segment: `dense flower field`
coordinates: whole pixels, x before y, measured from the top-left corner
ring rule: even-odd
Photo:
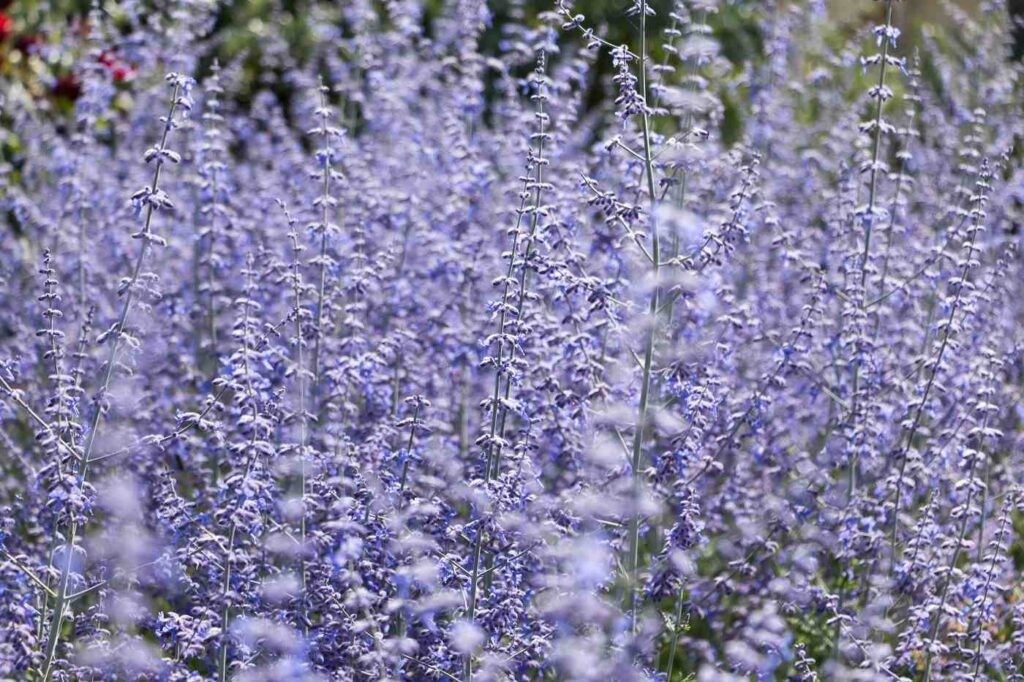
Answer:
[[[1024,680],[1023,261],[1019,251],[1024,210],[1022,65],[1011,60],[1010,19],[1000,1],[969,14],[943,3],[957,30],[901,31],[897,0],[861,0],[879,23],[853,36],[833,31],[821,1],[631,0],[619,8],[623,46],[567,0],[554,0],[536,17],[511,1],[496,42],[486,1],[352,0],[313,8],[312,52],[300,60],[289,50],[285,9],[261,22],[259,60],[215,61],[218,14],[212,1],[170,0],[158,11],[130,1],[41,29],[25,53],[57,70],[35,74],[64,107],[14,80],[0,83],[0,674],[11,680],[598,680]],[[720,15],[739,12],[758,28],[760,57],[732,62],[723,48]],[[19,41],[9,20],[0,41]]]

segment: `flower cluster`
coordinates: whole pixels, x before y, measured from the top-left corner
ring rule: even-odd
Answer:
[[[984,1],[973,15],[948,4],[958,35],[900,25],[899,0],[860,1],[878,24],[856,33],[838,31],[820,1],[629,0],[614,9],[629,39],[580,2],[556,1],[535,16],[520,1],[493,13],[484,0],[305,2],[302,18],[271,1],[256,50],[232,55],[222,4],[172,0],[158,14],[126,2],[112,14],[98,4],[69,31],[40,11],[38,59],[62,65],[78,91],[59,108],[12,82],[0,82],[0,678],[35,680],[478,680],[1024,680],[1022,392],[1024,166],[1019,148],[1024,72],[1010,57],[1012,23],[1000,2]],[[737,49],[737,25],[759,38]],[[14,35],[0,12],[0,44]]]

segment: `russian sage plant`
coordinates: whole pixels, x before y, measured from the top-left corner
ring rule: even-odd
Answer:
[[[1013,59],[1013,16],[999,0],[937,4],[926,21],[900,0],[855,0],[856,22],[821,0],[645,0],[268,2],[260,6],[173,0],[160,7],[96,1],[89,11],[61,11],[62,3],[0,3],[0,613],[0,678],[23,680],[422,680],[493,681],[1024,680],[1022,389],[1023,67]]]

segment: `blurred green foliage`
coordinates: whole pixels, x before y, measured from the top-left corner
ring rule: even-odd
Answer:
[[[208,0],[217,9],[213,26],[201,49],[200,79],[214,59],[241,66],[241,81],[235,95],[244,107],[259,89],[270,89],[285,105],[293,95],[283,74],[265,67],[262,53],[269,32],[282,36],[292,59],[303,65],[315,54],[315,20],[335,23],[344,36],[343,4],[324,3],[317,0]],[[20,83],[43,107],[66,112],[75,94],[74,85],[69,79],[77,55],[65,51],[44,61],[25,48],[26,41],[60,42],[63,32],[88,30],[86,19],[92,0],[22,0],[0,10],[8,15],[13,30],[0,42],[0,77]],[[723,55],[736,71],[762,58],[763,44],[759,14],[760,0],[737,0],[721,4],[721,10],[709,18]],[[628,0],[576,0],[573,10],[587,16],[587,23],[612,43],[635,45],[637,30],[635,18],[625,16]],[[885,4],[868,0],[829,0],[830,11],[835,19],[825,39],[840,42],[855,38],[864,24],[879,21]],[[556,0],[523,0],[522,4],[491,0],[492,21],[482,36],[485,51],[497,55],[503,26],[522,12],[528,22],[537,22],[538,15],[556,6]],[[898,21],[908,36],[901,44],[913,44],[913,33],[925,22],[949,20],[936,3],[900,2]],[[587,102],[592,108],[602,105],[610,95],[611,57],[603,50],[588,86]],[[720,133],[727,143],[740,139],[744,125],[734,98],[743,93],[718,92],[724,106]],[[652,1],[656,14],[649,22],[650,47],[655,63],[664,59],[660,36],[669,20],[669,0]],[[171,23],[169,4],[161,0],[141,0],[140,20],[157,27]],[[128,29],[120,4],[114,0],[99,0],[100,6],[117,28]],[[446,0],[425,0],[425,23],[428,31],[445,9]],[[965,9],[977,8],[978,0],[958,0]],[[1024,0],[1008,0],[1013,3],[1024,5]]]

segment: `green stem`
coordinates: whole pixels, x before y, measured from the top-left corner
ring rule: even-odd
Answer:
[[[939,603],[929,637],[929,641],[926,647],[926,656],[923,677],[924,682],[930,682],[934,647],[942,621],[943,612],[956,565],[959,561],[971,516],[970,511],[974,490],[974,475],[978,457],[983,456],[979,451],[972,460],[968,474],[967,498],[964,507],[964,514],[954,551],[947,570]],[[987,428],[988,418],[987,414],[983,423],[982,432]]]
[[[878,171],[883,127],[882,122],[882,114],[886,99],[884,91],[890,43],[889,30],[892,26],[893,8],[893,0],[886,0],[886,32],[882,37],[882,49],[876,97],[877,101],[874,123],[874,135],[869,185],[869,191],[863,251],[860,266],[860,297],[858,304],[861,311],[865,311],[867,300],[866,281],[870,255],[870,247],[877,199]],[[860,391],[861,369],[859,350],[854,366],[851,399],[851,415],[855,426],[859,418],[858,403]],[[855,447],[851,457],[847,498],[848,505],[856,493],[859,458]]]
[[[531,183],[527,179],[514,232],[509,263],[504,284],[498,330],[498,349],[495,378],[491,406],[491,418],[485,466],[485,482],[489,482],[497,475],[500,464],[501,444],[495,445],[495,437],[503,441],[507,422],[507,409],[502,407],[499,419],[499,396],[505,403],[510,399],[512,384],[511,375],[506,376],[502,392],[502,362],[507,316],[507,306],[519,242],[519,235]],[[535,162],[536,167],[535,176],[532,182],[534,189],[534,200],[530,218],[530,228],[519,276],[517,318],[522,322],[528,285],[529,262],[539,224],[542,193],[544,158],[545,120],[543,82],[538,85],[537,102],[539,107],[535,115],[538,122],[538,131],[535,136],[538,146]],[[474,541],[472,560],[470,593],[467,613],[470,623],[475,620],[479,589],[480,570],[483,545],[484,526],[481,519]],[[465,682],[471,682],[473,672],[472,654],[467,654],[464,662],[463,673]],[[516,344],[510,344],[508,360],[510,365],[514,360],[516,355]]]
[[[420,405],[418,402],[415,406],[408,440],[406,448],[406,459],[403,465],[400,479],[399,494],[400,499],[406,485],[408,472],[410,464],[410,459],[414,442],[416,428],[420,410]]]
[[[82,484],[87,481],[89,461],[103,413],[103,402],[113,376],[117,353],[134,297],[135,287],[149,249],[152,220],[154,210],[153,203],[147,203],[140,249],[125,293],[125,297],[119,317],[112,330],[110,351],[107,359],[105,375],[96,396],[96,402],[82,454],[79,477]],[[78,522],[72,518],[68,523],[65,546],[66,559],[63,564],[58,584],[57,595],[52,613],[41,669],[43,682],[47,682],[52,675],[68,603],[68,587],[75,544],[79,529]],[[161,150],[165,149],[168,136],[173,124],[173,116],[178,104],[179,87],[176,83],[159,146]],[[160,156],[156,158],[156,165],[150,188],[150,196],[158,190],[164,157]]]
[[[639,504],[642,488],[640,471],[650,394],[659,302],[661,290],[659,279],[660,269],[660,244],[656,213],[657,196],[655,191],[654,170],[649,117],[647,109],[646,39],[647,0],[642,0],[640,14],[640,40],[639,63],[641,97],[645,104],[641,117],[644,148],[644,162],[649,200],[649,211],[651,226],[651,245],[653,289],[650,295],[639,404],[632,448],[631,468],[632,472],[633,506],[629,532],[629,555],[627,565],[629,569],[628,602],[627,606],[630,614],[630,629],[632,634],[636,633],[637,615],[640,519]]]
[[[948,345],[951,334],[952,325],[959,307],[963,292],[971,266],[980,219],[976,216],[973,222],[964,264],[960,276],[960,283],[950,309],[949,315],[944,328],[935,361],[930,370],[928,379],[905,442],[897,458],[899,463],[890,539],[891,550],[890,563],[891,570],[895,570],[899,522],[899,513],[901,502],[904,476],[908,459],[907,455],[922,421],[924,410]]]
[[[306,520],[305,507],[307,484],[307,452],[309,436],[306,397],[305,343],[302,334],[302,298],[301,267],[299,255],[302,249],[298,235],[294,229],[294,222],[286,212],[289,224],[292,228],[289,235],[292,245],[293,256],[292,269],[294,314],[295,318],[296,372],[298,376],[298,390],[300,433],[299,449],[301,510],[300,527],[300,582],[302,595],[301,599],[303,612],[303,627],[306,632],[305,612],[307,580],[306,569]]]
[[[315,334],[313,354],[313,381],[312,390],[314,403],[312,407],[319,420],[321,410],[320,398],[321,388],[321,358],[322,342],[324,335],[322,327],[323,323],[327,273],[327,255],[331,178],[333,170],[331,160],[332,151],[327,121],[327,105],[326,96],[327,88],[321,84],[320,88],[321,122],[321,133],[324,145],[323,151],[324,155],[322,174],[322,192],[320,206],[320,230],[318,290],[315,318]]]

